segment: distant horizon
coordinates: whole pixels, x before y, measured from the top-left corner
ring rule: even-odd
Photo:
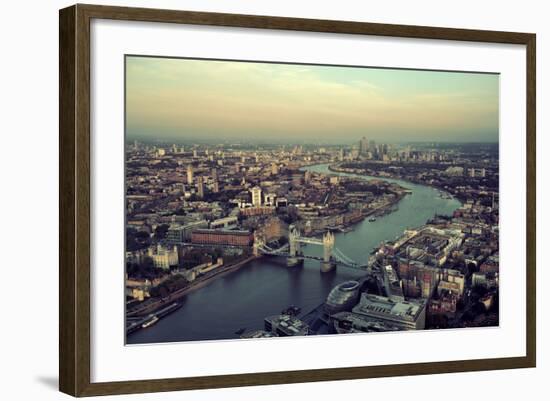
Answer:
[[[261,144],[299,144],[350,145],[359,141],[362,137],[382,143],[499,143],[498,116],[499,74],[314,65],[131,56],[126,56],[126,140],[211,143],[243,142]]]
[[[359,141],[362,137],[350,142],[335,142],[331,143],[321,142],[316,143],[300,141],[284,141],[253,140],[249,139],[243,140],[234,139],[234,140],[229,139],[222,141],[213,139],[209,140],[202,139],[200,140],[191,139],[171,138],[134,137],[133,137],[126,136],[126,141],[137,141],[141,143],[160,143],[170,145],[174,144],[179,145],[278,145],[276,146],[289,145],[316,146],[357,146]],[[500,141],[467,141],[463,142],[459,141],[436,141],[432,140],[420,141],[387,141],[372,139],[377,144],[399,145],[426,144],[449,145],[486,144],[484,145],[498,145]]]

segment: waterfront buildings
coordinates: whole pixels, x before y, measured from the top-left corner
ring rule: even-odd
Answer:
[[[283,314],[271,316],[266,317],[264,321],[266,331],[271,333],[277,336],[283,337],[290,336],[303,336],[309,334],[309,328],[307,324],[303,322],[299,319],[289,314],[283,313]]]
[[[276,335],[271,332],[270,332],[263,330],[255,330],[251,331],[242,333],[240,338],[247,339],[269,338],[277,337],[276,336]]]
[[[358,304],[352,310],[353,313],[384,322],[386,322],[403,329],[411,329],[416,330],[425,328],[425,320],[426,304],[424,300],[410,301],[396,301],[391,298],[363,293]]]
[[[238,246],[247,247],[251,246],[254,240],[254,237],[252,233],[248,231],[238,230],[226,230],[204,229],[195,229],[191,235],[191,241],[193,244],[202,245]]]
[[[325,311],[330,315],[340,312],[349,311],[357,304],[360,294],[360,283],[357,281],[348,281],[338,285],[332,289],[327,298],[324,305]]]
[[[422,300],[414,301],[396,301],[387,297],[362,293],[359,303],[350,311],[342,311],[331,315],[330,320],[334,330],[338,333],[351,333],[381,331],[414,330],[424,329],[426,320],[426,301]]]

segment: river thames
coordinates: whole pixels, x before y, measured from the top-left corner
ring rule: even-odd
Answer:
[[[191,292],[182,299],[183,307],[162,319],[155,325],[128,335],[127,344],[229,339],[240,338],[235,332],[241,329],[262,329],[265,316],[277,314],[292,304],[301,308],[303,315],[323,303],[330,290],[338,283],[362,276],[361,271],[339,266],[335,272],[321,274],[319,261],[306,260],[301,267],[286,267],[286,259],[266,257],[253,261],[235,271],[214,279],[206,285]],[[401,235],[405,229],[423,225],[436,214],[449,216],[461,205],[457,199],[442,199],[437,189],[396,179],[362,176],[367,179],[377,179],[396,183],[412,191],[397,204],[397,210],[374,221],[364,220],[353,227],[353,231],[335,234],[335,246],[352,259],[365,264],[371,251],[383,241],[391,240]],[[312,172],[350,176],[354,175],[329,171],[328,164],[305,167]],[[310,245],[303,248],[306,254],[321,255],[321,248]]]

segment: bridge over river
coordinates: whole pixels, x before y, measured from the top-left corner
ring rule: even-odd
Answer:
[[[275,250],[257,239],[254,245],[254,250],[257,255],[266,255],[286,257],[287,266],[292,267],[303,264],[304,260],[317,260],[321,262],[321,272],[330,272],[338,265],[344,266],[349,268],[366,270],[368,266],[368,262],[361,264],[346,255],[339,249],[335,247],[335,238],[333,232],[327,231],[321,238],[301,236],[300,232],[296,227],[291,226],[289,234],[289,243]],[[321,257],[304,253],[302,249],[302,244],[316,245],[322,247],[323,252]]]
[[[372,250],[383,241],[394,239],[402,234],[405,229],[422,225],[436,214],[449,215],[460,206],[458,200],[441,198],[438,191],[433,188],[398,180],[383,178],[411,190],[411,194],[402,199],[397,205],[397,210],[372,221],[365,220],[354,226],[354,230],[346,233],[334,233],[334,245],[332,256],[338,263],[338,268],[321,275],[319,265],[324,259],[324,247],[317,243],[309,245],[307,241],[299,241],[305,248],[303,255],[295,254],[302,262],[294,268],[287,268],[287,253],[284,257],[262,258],[252,261],[238,270],[211,281],[208,285],[187,294],[180,309],[162,319],[155,325],[131,334],[127,340],[129,344],[227,339],[240,337],[235,332],[242,328],[250,329],[262,329],[264,317],[278,313],[290,305],[300,306],[305,314],[319,305],[335,285],[344,281],[365,276],[365,270],[360,266],[366,263]],[[330,172],[327,164],[306,167],[309,171],[329,174],[350,175]],[[357,264],[360,268],[339,268],[346,265],[342,255]],[[312,241],[323,241],[317,238]]]

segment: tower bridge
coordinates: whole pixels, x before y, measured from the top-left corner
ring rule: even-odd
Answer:
[[[361,265],[346,255],[335,246],[335,241],[334,236],[329,230],[324,234],[322,238],[308,237],[302,237],[300,231],[295,227],[291,227],[289,234],[289,243],[277,249],[274,249],[265,244],[261,239],[256,238],[254,244],[254,251],[256,255],[268,255],[286,257],[288,266],[296,266],[302,264],[305,259],[317,260],[320,261],[320,265],[321,272],[329,272],[339,265],[357,269],[366,270],[369,264]],[[321,257],[310,255],[306,255],[302,250],[302,244],[309,244],[323,247],[323,253]]]

